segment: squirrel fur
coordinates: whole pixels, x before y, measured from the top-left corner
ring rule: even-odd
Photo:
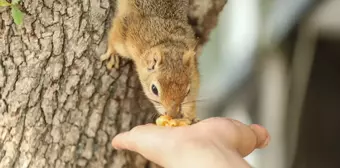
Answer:
[[[198,43],[193,30],[188,22],[189,0],[117,0],[115,15],[113,19],[111,27],[108,33],[108,42],[107,51],[101,57],[101,61],[108,60],[106,65],[108,69],[119,68],[119,56],[125,58],[131,59],[135,63],[137,72],[144,91],[146,95],[155,106],[158,112],[163,115],[167,115],[176,119],[182,119],[192,121],[196,119],[196,99],[198,95],[199,85],[199,80],[198,61],[195,50]]]

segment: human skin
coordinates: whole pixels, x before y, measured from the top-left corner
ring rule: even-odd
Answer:
[[[151,124],[144,125],[135,127],[130,131],[119,134],[112,140],[112,146],[119,150],[128,150],[136,152],[159,165],[168,168],[185,168],[189,167],[202,168],[210,167],[221,168],[251,168],[243,158],[258,148],[263,148],[268,145],[270,138],[269,134],[265,128],[255,124],[248,126],[236,120],[225,118],[210,118],[199,122],[191,126],[170,128],[171,127],[162,127]]]

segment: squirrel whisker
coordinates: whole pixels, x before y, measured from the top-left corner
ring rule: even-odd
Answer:
[[[194,100],[181,103],[182,105],[185,104],[193,103],[205,101],[207,99],[198,99]]]
[[[155,103],[160,104],[162,104],[160,102],[152,99],[148,98],[149,100]]]
[[[155,112],[156,113],[152,113],[152,115],[150,117],[151,120],[154,120],[160,116],[160,114],[159,114]]]

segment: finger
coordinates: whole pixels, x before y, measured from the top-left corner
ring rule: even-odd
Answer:
[[[240,154],[244,157],[246,156],[253,151],[258,148],[262,148],[268,145],[269,141],[269,134],[265,128],[255,124],[248,126],[244,124],[240,124],[238,128],[239,130],[237,133],[240,135],[235,136],[235,142],[238,142],[236,148]]]
[[[118,150],[132,148],[125,145],[129,144],[127,143],[126,143],[124,139],[128,139],[125,137],[129,136],[129,134],[128,136],[129,132],[125,132],[121,133],[115,136],[113,140],[112,141],[112,146],[116,149]]]
[[[135,127],[131,130],[127,132],[121,133],[115,136],[112,141],[112,145],[114,148],[130,150],[137,152],[141,146],[143,149],[145,146],[149,146],[150,143],[154,143],[156,146],[159,142],[159,138],[156,138],[164,131],[163,127],[159,127],[151,124],[146,124],[148,125],[143,125]]]
[[[153,125],[144,125],[142,126],[138,126],[132,129],[131,131],[119,134],[113,138],[112,142],[112,146],[117,149],[124,149],[136,152],[142,155],[148,159],[158,164],[162,165],[164,164],[163,157],[159,157],[159,153],[165,152],[166,148],[163,144],[168,144],[169,138],[168,137],[171,129],[166,127],[161,127]]]
[[[258,125],[253,125],[249,126],[237,120],[229,118],[216,117],[208,119],[202,121],[195,126],[200,127],[204,127],[199,130],[206,130],[204,134],[218,134],[216,135],[211,135],[211,137],[220,137],[215,140],[218,141],[222,136],[224,140],[228,145],[228,147],[238,151],[243,157],[247,155],[257,148],[262,148],[268,145],[269,141],[269,135],[266,129]]]

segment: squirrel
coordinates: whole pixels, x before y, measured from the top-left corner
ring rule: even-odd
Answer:
[[[113,67],[119,69],[119,57],[132,60],[135,64],[137,73],[145,94],[155,107],[160,114],[169,116],[175,120],[180,120],[191,124],[198,121],[196,117],[196,99],[198,95],[200,81],[199,80],[198,62],[195,49],[196,49],[198,42],[194,31],[188,22],[189,0],[117,0],[116,8],[111,27],[108,33],[107,52],[100,56],[101,61],[108,60],[106,67],[111,70]]]

